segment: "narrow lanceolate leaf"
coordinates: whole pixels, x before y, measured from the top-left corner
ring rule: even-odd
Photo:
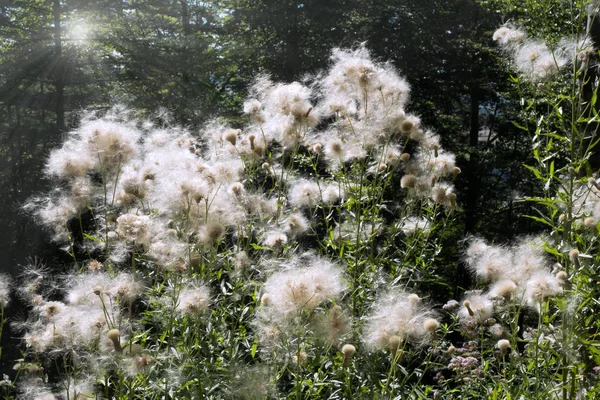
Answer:
[[[543,178],[540,171],[537,169],[533,167],[528,165],[525,165],[523,166],[529,170],[534,173],[535,177],[539,179],[543,179]]]
[[[553,224],[549,221],[543,218],[537,217],[538,216],[525,215],[525,217],[536,221],[542,223],[551,227],[553,227]]]

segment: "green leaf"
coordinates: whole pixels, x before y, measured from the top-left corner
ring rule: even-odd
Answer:
[[[523,166],[529,170],[534,173],[535,177],[539,179],[544,179],[541,174],[541,172],[537,169],[531,166],[525,165]]]
[[[100,239],[86,233],[83,233],[83,237],[86,239],[88,239],[97,242],[104,242],[104,241]]]
[[[528,131],[528,128],[514,121],[511,121],[512,124],[519,129],[526,131]]]
[[[552,223],[545,219],[538,217],[530,215],[525,215],[525,217],[536,221],[542,223],[551,227],[553,227]]]
[[[256,338],[252,345],[251,350],[251,356],[254,360],[257,350],[258,343]]]

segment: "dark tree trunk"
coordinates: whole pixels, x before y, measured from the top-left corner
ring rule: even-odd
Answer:
[[[470,120],[469,143],[469,152],[468,171],[466,171],[466,176],[468,184],[465,208],[465,232],[470,233],[475,232],[477,219],[477,207],[479,196],[479,181],[478,170],[479,158],[478,151],[480,124],[479,115],[480,98],[478,88],[474,86],[470,90]]]
[[[188,5],[187,0],[180,0],[181,8],[181,15],[184,34],[186,36],[187,36],[191,33],[190,24],[189,9]]]
[[[61,20],[61,7],[60,0],[54,0],[53,5],[54,29],[55,55],[55,64],[54,75],[56,94],[56,102],[55,106],[56,118],[56,126],[58,131],[61,132],[65,130],[65,108],[64,99],[65,77],[65,67],[62,53]]]
[[[600,20],[598,15],[590,15],[588,18],[588,36],[592,39],[596,51],[592,52],[587,60],[583,64],[580,71],[581,92],[580,96],[581,104],[580,112],[582,116],[590,118],[593,117],[594,113],[600,111],[600,102],[597,101],[596,104],[592,104],[594,93],[597,89],[596,83],[598,76],[598,66],[600,62],[597,51],[600,46]],[[600,126],[597,122],[592,124],[582,124],[581,128],[587,135],[592,137],[586,140],[588,145],[596,141]],[[589,158],[589,163],[594,173],[600,169],[600,152],[596,147]]]

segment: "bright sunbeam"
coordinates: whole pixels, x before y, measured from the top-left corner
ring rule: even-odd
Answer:
[[[87,40],[88,40],[91,32],[90,27],[85,21],[78,21],[67,27],[67,34],[68,38],[78,44],[81,44]]]

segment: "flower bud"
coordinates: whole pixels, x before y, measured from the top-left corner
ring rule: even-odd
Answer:
[[[356,350],[355,346],[351,344],[345,344],[342,348],[341,350],[343,354],[344,357],[343,364],[344,367],[348,365],[350,362],[353,355],[355,354]]]
[[[510,343],[509,341],[505,339],[502,339],[497,342],[497,346],[499,350],[500,350],[502,355],[506,354],[506,353],[510,348]]]
[[[120,331],[117,329],[112,329],[108,331],[107,336],[112,342],[115,350],[116,351],[120,353],[122,350],[120,343]]]
[[[559,271],[556,275],[556,279],[562,284],[564,284],[568,282],[568,276],[566,272],[564,271]]]
[[[236,145],[238,131],[234,130],[228,130],[224,135],[224,139],[229,142],[234,146]]]
[[[395,355],[397,353],[402,342],[402,338],[398,336],[395,335],[395,336],[390,337],[389,341],[391,353]]]
[[[417,178],[416,176],[411,174],[406,174],[408,175],[404,175],[401,179],[401,188],[411,188],[415,186],[417,182]]]
[[[470,301],[466,300],[463,303],[463,305],[467,310],[470,316],[472,317],[476,314],[472,310]]]
[[[600,185],[595,178],[591,177],[587,179],[589,184],[594,186],[596,189],[600,190]]]
[[[452,207],[456,207],[456,201],[457,195],[453,192],[451,192],[446,194],[446,197],[450,203],[450,204]]]
[[[594,217],[586,217],[583,222],[584,226],[587,228],[595,228],[596,224],[596,221]]]
[[[573,249],[569,251],[569,257],[571,261],[574,265],[578,265],[579,263],[579,256],[580,254],[578,249]]]
[[[300,351],[300,352],[293,356],[292,362],[295,364],[299,365],[306,361],[308,357],[307,353],[303,351]]]
[[[438,329],[440,324],[439,323],[436,319],[430,318],[429,318],[425,320],[423,326],[426,332],[434,332]]]

